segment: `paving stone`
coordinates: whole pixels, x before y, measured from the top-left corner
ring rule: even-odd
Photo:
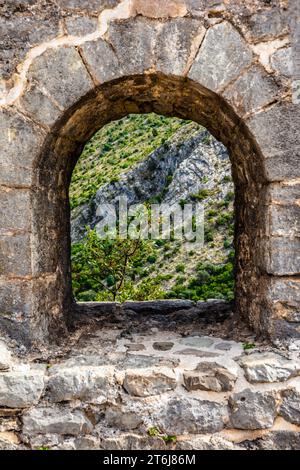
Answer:
[[[223,367],[219,364],[215,362],[201,362],[197,367],[197,368],[191,371],[185,371],[183,375],[184,382],[185,386],[188,391],[195,390],[203,390],[219,392],[224,391],[228,391],[233,390],[235,382],[237,379],[237,373],[231,368]]]
[[[54,407],[52,408],[42,407],[40,408],[34,408],[30,410],[23,415],[23,433],[31,435],[34,434],[49,434],[72,435],[87,434],[92,431],[92,425],[83,412],[79,410],[74,410],[74,411],[62,408]]]
[[[192,434],[207,433],[212,433],[217,432],[224,428],[226,422],[228,417],[227,412],[227,407],[222,404],[211,401],[202,400],[194,398],[173,397],[166,403],[164,403],[162,407],[157,409],[155,413],[153,422],[164,432],[169,435],[178,435],[190,433]]]
[[[288,389],[282,392],[282,401],[279,412],[282,417],[293,424],[300,425],[300,393],[296,389],[292,388],[293,389]]]
[[[227,351],[231,350],[231,344],[228,342],[222,342],[220,343],[216,345],[215,344],[215,349],[223,351]]]
[[[207,351],[202,351],[197,349],[189,348],[185,348],[187,349],[178,350],[173,353],[173,354],[182,355],[186,355],[198,357],[207,357],[205,358],[214,357],[218,357],[221,355],[219,354]]]
[[[145,346],[142,344],[136,344],[132,343],[134,344],[126,344],[125,347],[126,347],[128,351],[132,351],[132,352],[136,351],[140,351],[145,350]]]
[[[277,402],[275,393],[270,391],[266,392],[254,391],[246,389],[238,393],[232,395],[229,400],[230,414],[230,422],[232,428],[253,430],[254,429],[263,429],[272,427],[276,414]]]
[[[8,372],[0,372],[0,407],[21,408],[25,408],[38,404],[44,390],[45,372],[45,367],[36,365],[37,366],[24,366],[16,367],[12,370]]]
[[[123,384],[123,386],[127,392],[131,395],[135,396],[144,397],[161,394],[167,391],[173,390],[176,388],[177,384],[176,378],[174,374],[171,369],[161,368],[163,367],[152,370],[144,371],[140,370],[136,371],[130,371],[126,372]]]
[[[174,345],[174,343],[172,342],[165,341],[162,341],[158,342],[154,342],[152,346],[153,346],[153,349],[161,351],[166,351],[171,350]]]
[[[252,57],[252,53],[248,45],[233,26],[227,22],[223,22],[210,28],[206,34],[198,54],[189,73],[189,77],[211,90],[216,91],[227,84],[239,75],[244,68],[251,63]]]
[[[201,348],[204,347],[208,348],[214,344],[214,340],[208,337],[192,336],[191,337],[187,337],[180,340],[180,343],[185,345],[197,348]]]
[[[252,383],[275,382],[287,380],[292,377],[300,374],[300,362],[289,360],[275,353],[259,353],[255,354],[252,354],[241,359],[240,363],[244,370],[247,380]]]
[[[130,369],[144,368],[149,368],[155,366],[163,366],[172,368],[177,366],[181,361],[177,359],[167,359],[163,357],[158,357],[143,355],[132,354],[128,354],[126,358],[118,364],[116,364],[116,368],[123,370]]]

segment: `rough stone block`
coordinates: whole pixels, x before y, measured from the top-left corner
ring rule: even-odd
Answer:
[[[233,428],[242,429],[263,429],[272,427],[276,414],[276,408],[277,406],[275,393],[271,392],[267,392],[253,391],[249,389],[246,389],[231,396],[229,400],[230,414],[230,423]]]
[[[286,206],[300,202],[300,182],[283,182],[281,183],[276,183],[269,185],[268,190],[267,197],[268,195],[268,201],[272,204],[276,204]],[[284,210],[284,206],[283,208],[278,210]]]
[[[285,205],[273,204],[268,207],[269,224],[268,228],[270,236],[293,237],[300,237],[300,206],[296,204],[293,205],[294,200],[292,198],[289,205]]]
[[[271,353],[263,353],[259,354],[255,353],[248,356],[243,357],[240,362],[245,372],[245,375],[248,381],[252,383],[262,383],[266,382],[270,383],[275,382],[281,382],[300,374],[300,362],[296,362],[285,358],[279,354]]]
[[[29,190],[17,189],[13,189],[2,187],[0,187],[0,195],[1,225],[0,230],[4,232],[7,231],[16,230],[29,231],[30,229],[31,212],[30,201],[30,194]]]
[[[103,83],[117,78],[121,75],[121,69],[120,71],[118,60],[113,49],[111,47],[107,42],[101,39],[97,39],[96,41],[87,42],[83,44],[80,48],[83,56],[90,69],[93,76],[99,83]]]
[[[167,75],[183,75],[189,65],[189,62],[196,53],[206,32],[202,22],[198,20],[186,18],[179,18],[165,23],[159,31],[156,39],[155,54],[156,69],[161,72]]]
[[[0,407],[21,408],[26,408],[34,405],[38,403],[44,390],[44,386],[45,366],[28,366],[16,366],[11,372],[0,372]]]
[[[265,164],[266,175],[269,181],[277,181],[299,177],[300,173],[300,137],[299,133],[300,113],[299,107],[292,104],[278,104],[265,111],[257,114],[250,118],[246,122],[257,142],[263,155],[266,159]]]
[[[275,100],[278,92],[278,87],[274,79],[270,76],[261,68],[257,66],[255,66],[248,70],[240,77],[225,91],[224,96],[234,108],[240,116],[250,112],[253,112]]]
[[[282,276],[283,275],[293,275],[300,274],[300,238],[292,239],[294,238],[273,237],[261,244],[264,249],[263,258],[264,262],[260,264],[261,268],[266,270],[270,274]]]
[[[117,428],[123,431],[132,430],[137,428],[143,423],[143,419],[141,415],[137,413],[134,409],[129,410],[125,408],[113,406],[108,408],[105,414],[105,419],[108,425],[108,426]]]
[[[264,450],[300,450],[300,433],[297,431],[279,430],[277,431],[271,431],[264,435],[263,437],[258,439],[255,443],[259,449]]]
[[[44,134],[42,130],[20,114],[11,109],[3,109],[0,113],[0,163],[1,167],[0,178],[0,184],[30,185],[31,181],[31,166],[34,159],[38,154],[44,140]]]
[[[290,77],[292,76],[293,69],[292,52],[292,48],[290,47],[287,47],[276,50],[270,57],[270,62],[272,67],[279,76]]]
[[[279,278],[272,278],[271,282],[268,283],[268,288],[267,297],[270,302],[300,302],[300,278],[295,277],[285,278],[277,277]]]
[[[184,1],[178,0],[151,0],[151,2],[142,0],[133,0],[132,8],[138,14],[151,18],[168,18],[184,16],[187,12],[187,8]]]
[[[287,150],[267,159],[264,164],[266,176],[268,181],[277,181],[290,180],[299,177],[300,159],[300,146],[293,151],[287,149]]]
[[[36,85],[32,85],[19,99],[19,104],[20,108],[34,118],[35,121],[40,123],[46,126],[52,126],[58,119],[62,113],[60,109],[43,93],[40,91]]]
[[[46,50],[44,53],[36,58],[31,65],[28,74],[29,79],[38,83],[40,87],[44,87],[53,98],[61,107],[66,108],[71,106],[93,88],[93,83],[78,53],[74,47],[64,46]]]
[[[2,317],[12,318],[10,319],[19,321],[25,317],[28,317],[31,312],[32,302],[32,285],[30,281],[13,280],[9,281],[0,278],[0,322]],[[10,329],[12,329],[12,325],[10,325]]]
[[[228,418],[227,411],[227,407],[220,403],[193,398],[173,397],[156,412],[154,416],[154,423],[164,432],[170,435],[209,433],[217,432],[223,429]]]
[[[99,13],[104,10],[114,8],[121,0],[57,0],[57,4],[64,10],[77,10],[91,13],[95,12]]]
[[[300,426],[300,393],[296,389],[292,388],[293,389],[288,389],[282,392],[282,401],[279,412],[281,416],[289,422]]]
[[[30,232],[25,234],[20,234],[0,235],[0,275],[7,274],[5,275],[25,276],[31,274],[31,255],[30,236]]]
[[[287,10],[280,8],[271,8],[264,11],[260,11],[251,16],[249,20],[248,31],[248,36],[256,42],[281,36],[285,33],[288,33],[289,27],[289,23],[288,14]]]
[[[107,34],[107,39],[112,46],[116,54],[123,75],[128,75],[139,74],[153,67],[155,61],[154,56],[154,50],[158,23],[149,20],[143,17],[138,17],[133,19],[116,22],[110,24]]]
[[[171,369],[165,368],[160,368],[153,370],[142,370],[134,371],[134,370],[126,372],[125,378],[124,379],[123,386],[127,392],[131,395],[141,397],[156,395],[175,389],[177,385],[176,377],[174,373]]]
[[[33,408],[23,415],[23,433],[28,435],[33,434],[44,434],[51,433],[49,434],[70,435],[89,434],[92,429],[91,423],[82,411],[76,410],[72,411],[72,410],[56,407],[52,408],[40,407],[42,408]]]
[[[185,386],[188,391],[197,390],[216,391],[214,392],[228,391],[233,390],[235,382],[237,379],[237,373],[233,368],[223,367],[219,364],[214,362],[203,362],[198,365],[196,369],[191,371],[185,371],[183,375],[184,383]]]
[[[66,28],[69,34],[75,36],[83,36],[89,34],[90,34],[96,31],[98,23],[97,18],[93,17],[79,16],[70,16],[65,19]]]
[[[69,368],[57,367],[50,369],[50,374],[47,389],[50,400],[56,402],[68,401],[78,399],[82,400],[88,403],[100,404],[106,402],[110,396],[111,399],[113,394],[112,375],[112,369],[109,367],[74,367]]]
[[[28,1],[11,1],[6,0],[1,6],[0,28],[1,34],[0,69],[0,78],[9,79],[19,63],[24,59],[26,54],[30,48],[59,36],[62,32],[60,28],[59,21],[58,9],[53,2],[42,2],[34,1],[35,5]]]
[[[229,22],[222,22],[209,29],[204,39],[199,52],[194,62],[188,77],[209,89],[215,91],[225,87],[229,82],[238,77],[242,70],[251,63],[252,57],[252,53],[249,47],[234,27]]]

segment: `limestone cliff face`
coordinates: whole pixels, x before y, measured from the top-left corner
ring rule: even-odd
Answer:
[[[229,158],[226,148],[205,130],[200,131],[192,124],[180,129],[165,143],[150,154],[141,162],[125,173],[121,174],[117,181],[113,181],[101,186],[87,204],[82,205],[72,210],[71,231],[72,242],[77,242],[84,236],[87,226],[95,228],[104,215],[99,215],[99,206],[109,203],[117,205],[119,196],[126,196],[129,205],[150,201],[166,203],[172,205],[181,201],[200,200],[209,205],[214,204],[219,200],[223,200],[233,188],[231,178],[231,170]]]

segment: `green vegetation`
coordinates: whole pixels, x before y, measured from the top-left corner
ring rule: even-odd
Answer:
[[[70,204],[72,209],[87,202],[103,184],[110,182],[117,182],[119,175],[141,161],[157,148],[166,142],[178,129],[190,123],[176,118],[168,118],[154,114],[148,114],[146,115],[130,115],[118,121],[109,123],[96,133],[85,146],[73,173],[70,189]]]
[[[200,263],[197,267],[196,272],[196,276],[187,283],[177,282],[170,292],[166,293],[166,298],[177,298],[195,300],[206,300],[211,298],[218,299],[232,300],[234,296],[234,288],[233,265],[230,261],[225,264],[217,265],[206,263]]]
[[[165,443],[176,443],[177,439],[177,436],[175,435],[169,435],[165,434],[162,432],[156,427],[153,427],[148,429],[148,435],[151,437],[157,437],[163,440],[164,440]]]
[[[228,191],[224,199],[222,189],[216,185],[212,188],[204,187],[195,194],[190,194],[189,199],[180,201],[181,205],[190,200],[203,203],[205,211],[205,224],[204,231],[205,245],[202,250],[186,249],[181,242],[174,240],[150,240],[146,241],[111,239],[100,240],[93,230],[89,230],[85,239],[80,243],[73,244],[71,258],[73,291],[76,299],[80,301],[131,300],[148,300],[164,298],[178,298],[195,300],[207,300],[208,298],[233,299],[234,293],[234,284],[233,265],[234,259],[233,238],[234,232],[233,191]],[[87,143],[74,171],[70,188],[70,200],[72,209],[88,201],[103,184],[111,182],[118,182],[121,175],[135,166],[161,145],[168,146],[175,132],[185,127],[178,141],[178,145],[202,127],[186,121],[149,114],[147,115],[130,115],[123,119],[105,126]],[[147,200],[148,204],[161,201],[168,187],[172,183],[173,175],[168,175],[164,191],[154,198]],[[204,185],[209,184],[210,178],[205,175],[200,182]],[[230,184],[232,179],[228,176],[224,176],[221,183]],[[207,136],[204,143],[210,144],[211,137]]]
[[[253,343],[243,343],[242,346],[245,351],[247,350],[251,350],[251,349],[255,348],[255,344]]]
[[[136,276],[136,270],[145,264],[152,246],[151,242],[140,240],[122,239],[118,238],[114,239],[108,238],[100,239],[94,230],[88,230],[87,236],[81,243],[73,244],[72,249],[72,271],[73,291],[77,300],[86,301],[97,301],[114,300],[123,301],[132,298],[143,300],[148,299],[155,288],[158,296],[159,292],[156,279],[147,279],[136,285],[133,282]]]

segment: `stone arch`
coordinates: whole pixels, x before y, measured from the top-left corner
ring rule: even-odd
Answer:
[[[132,113],[156,112],[160,114],[195,120],[203,125],[228,148],[231,156],[236,192],[236,309],[256,331],[275,338],[299,337],[299,277],[300,271],[299,248],[299,132],[299,108],[292,103],[286,78],[281,80],[263,66],[245,34],[226,20],[208,23],[182,10],[164,19],[149,18],[120,8],[112,18],[103,34],[91,34],[83,38],[59,40],[33,53],[26,64],[24,75],[4,101],[2,113],[3,131],[3,155],[0,160],[1,170],[1,261],[0,296],[1,325],[13,336],[27,343],[52,339],[63,333],[72,304],[70,281],[69,248],[68,186],[73,168],[84,144],[96,130],[108,122]]]

